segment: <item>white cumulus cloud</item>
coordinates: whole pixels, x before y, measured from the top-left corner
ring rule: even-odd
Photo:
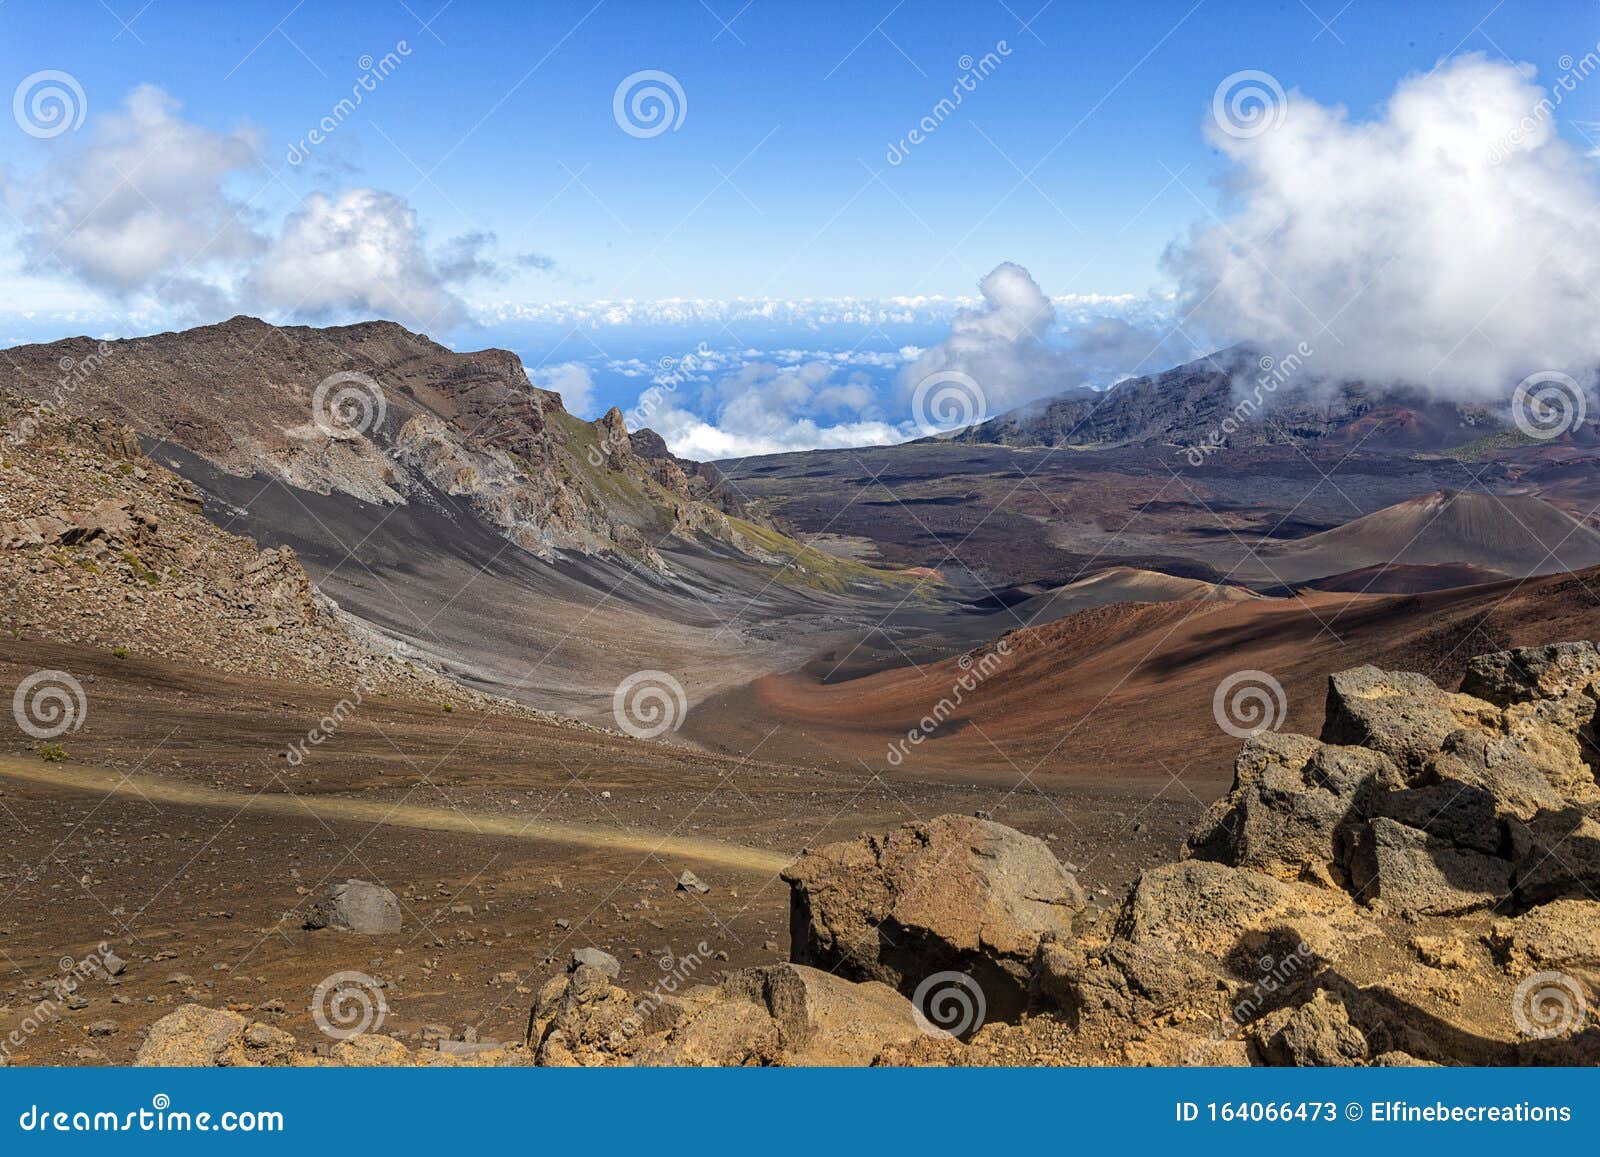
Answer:
[[[1008,261],[996,267],[979,284],[983,304],[958,312],[944,341],[924,351],[901,372],[901,384],[924,431],[950,425],[950,418],[959,414],[959,424],[975,422],[1038,398],[1085,386],[1104,386],[1151,365],[1162,369],[1197,352],[1176,332],[1159,324],[1165,302],[1120,298],[1087,303],[1075,300],[1069,326],[1057,326],[1056,301],[1045,295],[1026,268]],[[937,398],[960,395],[948,413]]]
[[[22,226],[21,249],[30,269],[43,273],[62,272],[94,289],[118,298],[152,288],[175,300],[214,301],[221,292],[211,276],[254,257],[265,244],[247,208],[224,189],[230,178],[257,165],[261,142],[251,130],[217,133],[182,119],[177,101],[148,84],[132,90],[120,110],[97,119],[83,146],[56,154],[49,164],[26,178],[6,181],[6,204]]]
[[[258,134],[248,128],[219,133],[182,117],[179,103],[159,88],[145,84],[133,90],[118,110],[94,118],[83,141],[63,142],[40,168],[19,177],[0,171],[0,192],[20,228],[18,244],[29,277],[56,277],[114,300],[132,317],[157,313],[174,322],[192,323],[239,310],[314,321],[384,316],[416,329],[452,327],[467,317],[456,289],[474,280],[498,277],[502,267],[488,255],[496,240],[486,232],[463,234],[430,251],[416,212],[401,198],[371,187],[310,194],[274,229],[257,203],[260,186],[269,185]]]
[[[1377,117],[1361,121],[1295,91],[1288,94],[1280,126],[1246,138],[1211,129],[1212,140],[1234,162],[1226,220],[1205,223],[1167,253],[1168,266],[1179,279],[1184,312],[1221,341],[1250,340],[1269,350],[1309,342],[1318,375],[1410,384],[1462,398],[1505,397],[1520,378],[1539,369],[1585,375],[1600,359],[1600,333],[1593,324],[1600,285],[1600,205],[1593,164],[1557,134],[1550,95],[1533,82],[1533,70],[1468,54],[1401,82]]]
[[[372,188],[351,189],[335,197],[313,193],[285,223],[282,234],[248,277],[246,297],[269,308],[317,319],[351,313],[389,318],[417,330],[452,325],[463,318],[463,306],[447,284],[438,265],[426,250],[416,213],[403,199]]]

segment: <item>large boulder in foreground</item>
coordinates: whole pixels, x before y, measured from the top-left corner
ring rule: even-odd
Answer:
[[[800,1066],[864,1066],[873,1064],[887,1048],[912,1044],[925,1034],[908,999],[880,982],[855,983],[817,969],[797,964],[780,964],[730,974],[714,1000],[673,1027],[664,1041],[643,1051],[637,1063],[653,1065],[773,1063]]]
[[[402,926],[400,903],[395,893],[379,884],[352,879],[332,886],[310,907],[305,924],[308,929],[332,928],[367,935],[382,935],[400,932]]]
[[[792,958],[853,979],[881,981],[909,995],[936,973],[954,971],[969,975],[984,992],[990,1019],[1016,1017],[1027,1005],[1032,960],[1043,937],[1070,938],[1074,913],[1085,905],[1083,891],[1043,841],[989,820],[950,815],[806,852],[782,874],[791,887]]]
[[[1233,789],[1209,808],[1188,841],[1187,854],[1194,858],[1258,870],[1283,879],[1300,879],[1333,885],[1344,881],[1341,850],[1350,830],[1371,812],[1375,798],[1404,785],[1403,776],[1387,756],[1368,748],[1331,746],[1302,735],[1266,732],[1248,741],[1236,761]]]
[[[1460,915],[1493,907],[1510,898],[1512,865],[1505,860],[1454,843],[1385,817],[1378,817],[1359,832],[1350,859],[1351,883],[1363,900],[1407,917]]]
[[[732,972],[718,985],[696,984],[669,995],[658,990],[636,999],[596,969],[584,964],[547,984],[532,1018],[538,1064],[549,1066],[864,1066],[874,1064],[887,1049],[909,1045],[935,1030],[925,1029],[906,997],[880,982],[856,983],[805,965],[782,964]]]
[[[267,1025],[251,1022],[236,1012],[186,1004],[152,1024],[134,1060],[134,1065],[170,1067],[250,1067],[292,1064],[296,1049],[295,1039],[289,1034]]]
[[[1476,657],[1470,661],[1460,691],[1501,707],[1540,700],[1559,700],[1575,693],[1592,692],[1600,682],[1600,652],[1591,641],[1577,641],[1514,649]]]
[[[1445,692],[1424,675],[1408,672],[1387,671],[1368,665],[1332,674],[1329,682],[1321,741],[1330,744],[1367,747],[1382,752],[1403,769],[1418,769],[1441,749],[1446,737],[1460,728],[1497,725],[1500,713],[1493,705],[1471,695]]]

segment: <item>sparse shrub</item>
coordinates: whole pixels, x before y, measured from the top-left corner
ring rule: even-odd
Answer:
[[[450,713],[454,711],[454,707],[452,703],[446,702],[441,706],[446,713]]]
[[[70,758],[66,749],[59,744],[53,743],[40,744],[38,754],[44,761],[53,763],[66,761]]]
[[[122,556],[123,560],[132,570],[136,578],[151,586],[158,584],[161,580],[160,574],[147,568],[135,552],[127,551]]]
[[[127,647],[123,646],[118,646],[112,649],[111,653],[114,658],[121,660],[128,658],[130,653]]]
[[[277,626],[273,624],[267,624],[262,627],[262,633],[271,636],[277,635],[279,630]]]

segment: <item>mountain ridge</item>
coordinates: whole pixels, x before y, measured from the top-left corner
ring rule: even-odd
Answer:
[[[1207,450],[1340,440],[1411,449],[1446,449],[1505,429],[1487,407],[1444,402],[1403,388],[1385,389],[1352,382],[1331,383],[1314,377],[1314,353],[1276,360],[1246,344],[1234,346],[1155,374],[1126,379],[1103,391],[1070,390],[1008,411],[951,435],[953,440],[977,444],[1088,448],[1117,447],[1154,443]]]

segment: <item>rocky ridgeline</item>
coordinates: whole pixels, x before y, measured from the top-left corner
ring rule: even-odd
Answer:
[[[224,532],[202,515],[203,497],[192,484],[143,455],[133,429],[111,421],[66,417],[0,389],[0,583],[9,593],[0,624],[10,634],[198,663],[232,673],[401,693],[512,710],[525,710],[464,689],[394,653],[318,593],[291,549],[261,549],[251,540]]]
[[[1237,759],[1233,788],[1199,822],[1180,860],[1144,871],[1110,918],[1093,917],[1076,882],[1042,842],[987,820],[952,815],[804,853],[783,875],[792,888],[792,962],[704,978],[675,971],[642,994],[623,989],[616,960],[592,950],[543,987],[524,1041],[475,1048],[471,1057],[413,1052],[393,1039],[356,1037],[316,1056],[238,1015],[188,1007],[156,1024],[140,1062],[232,1063],[821,1064],[1472,1064],[1591,1063],[1600,1055],[1600,1032],[1587,1023],[1600,956],[1600,800],[1594,728],[1600,705],[1600,651],[1586,642],[1491,654],[1472,660],[1461,693],[1444,692],[1422,676],[1363,667],[1331,677],[1322,739],[1268,732],[1248,741]]]
[[[109,342],[80,338],[8,350],[8,387],[76,415],[118,418],[146,437],[183,447],[227,473],[274,479],[317,494],[343,493],[373,504],[435,503],[440,494],[463,500],[492,528],[530,552],[549,558],[557,552],[614,553],[664,566],[651,545],[671,534],[709,535],[742,550],[740,519],[746,513],[714,467],[679,461],[648,431],[637,453],[618,409],[591,423],[567,413],[559,394],[533,386],[515,354],[495,349],[458,353],[389,321],[328,328],[279,327],[244,316],[187,331]]]

